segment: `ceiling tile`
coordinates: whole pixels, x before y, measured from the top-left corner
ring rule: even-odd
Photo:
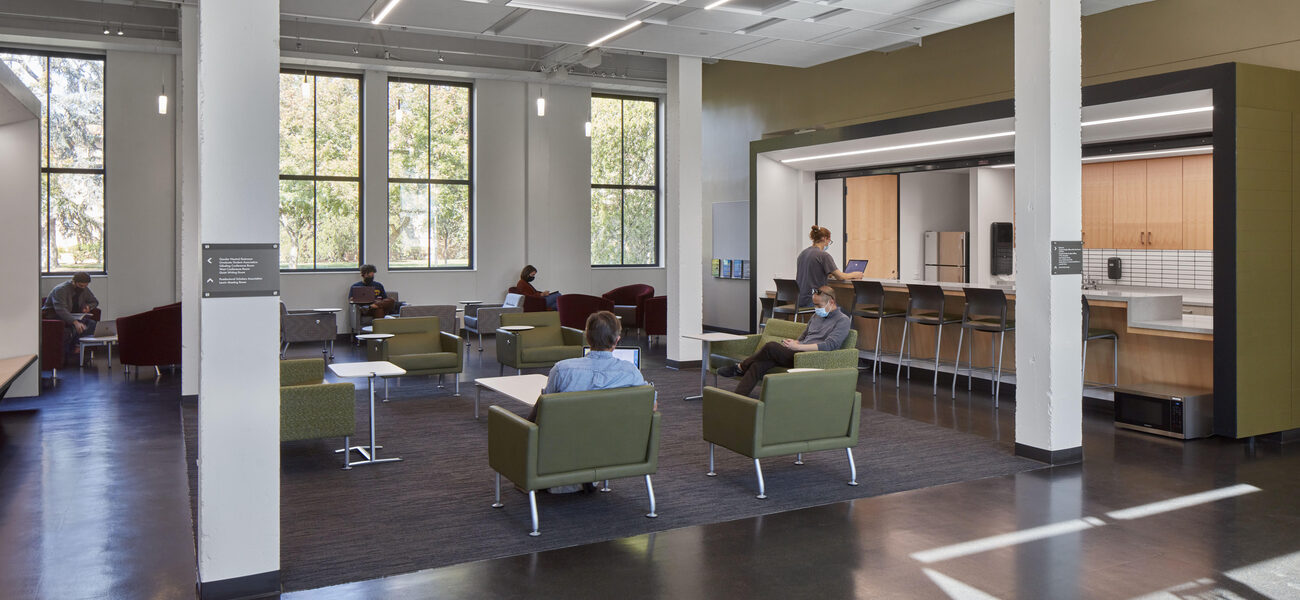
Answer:
[[[618,29],[623,23],[612,19],[583,16],[542,11],[531,11],[499,33],[498,36],[523,38],[529,40],[581,44],[585,45]]]
[[[369,5],[348,0],[281,0],[280,7],[281,14],[298,15],[303,15],[315,17],[354,20],[359,20],[364,16]]]
[[[833,46],[784,40],[774,40],[768,43],[753,47],[743,49],[725,56],[726,60],[734,60],[805,68],[858,54],[861,50],[839,46]]]
[[[921,19],[903,18],[877,27],[878,30],[914,36],[927,36],[958,27],[954,24]]]
[[[849,47],[863,50],[874,50],[896,44],[917,41],[917,37],[881,31],[869,30],[860,30],[818,41],[822,43]]]
[[[389,25],[401,25],[448,31],[455,31],[478,34],[482,32],[514,10],[508,7],[451,0],[427,0],[419,2],[401,2],[382,23]]]
[[[800,20],[818,15],[833,10],[833,7],[819,5],[811,3],[790,2],[765,12],[762,16],[794,20]]]
[[[954,1],[952,0],[837,0],[832,6],[896,15],[902,14],[922,7],[933,8]]]
[[[749,27],[765,20],[762,16],[734,12],[698,10],[689,14],[672,20],[668,24],[675,27],[686,27],[731,33],[737,30]]]
[[[896,19],[897,17],[887,14],[856,10],[847,10],[828,18],[820,22],[824,23],[859,29],[873,28],[882,24]]]
[[[508,0],[506,6],[567,14],[600,17],[615,19],[625,19],[644,10],[651,8],[658,4],[676,4],[679,0],[659,0],[658,2],[650,0]]]
[[[790,2],[790,0],[731,0],[731,1],[715,10],[734,12],[742,12],[750,14],[764,14],[769,11],[776,9]],[[707,1],[706,5],[713,3]]]
[[[959,25],[965,25],[979,22],[1014,12],[1014,8],[973,0],[961,0],[949,4],[910,15],[916,18],[944,22]]]
[[[756,42],[753,37],[721,32],[711,32],[694,29],[655,25],[644,25],[604,45],[609,48],[700,57],[717,57]]]
[[[783,20],[753,32],[746,31],[747,35],[796,41],[808,41],[842,32],[845,28],[834,25],[830,25],[822,23],[808,23],[801,21],[789,21]]]

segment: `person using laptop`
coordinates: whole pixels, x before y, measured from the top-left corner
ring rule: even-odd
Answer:
[[[861,279],[865,273],[861,271],[846,273],[839,270],[833,257],[825,249],[832,244],[831,233],[827,228],[813,225],[809,236],[813,243],[799,254],[796,260],[796,280],[800,293],[796,306],[803,307],[809,306],[812,299],[813,291],[826,285],[830,276],[840,280],[852,280]]]
[[[373,264],[363,264],[360,269],[362,280],[352,284],[350,295],[353,302],[358,304],[358,309],[362,315],[374,318],[381,318],[396,311],[396,301],[388,297],[384,286],[379,282],[375,280],[376,268]],[[373,289],[373,302],[366,304],[360,304],[357,300],[357,288],[368,288]]]
[[[97,322],[88,314],[99,306],[99,302],[89,288],[91,277],[86,272],[77,272],[68,280],[55,286],[47,296],[42,307],[42,318],[60,320],[65,324],[64,347],[64,357],[75,356],[78,341],[81,337],[93,335]]]
[[[822,286],[812,297],[816,312],[799,338],[768,342],[738,365],[729,365],[718,369],[718,375],[726,377],[741,377],[735,392],[746,397],[772,367],[793,367],[795,354],[801,352],[838,350],[848,335],[852,322],[849,316],[838,309],[832,289],[828,286]]]
[[[548,310],[556,310],[557,301],[561,293],[557,291],[538,291],[532,284],[536,277],[537,269],[531,264],[525,266],[521,271],[520,278],[515,287],[523,295],[533,297],[541,297],[545,299]]]

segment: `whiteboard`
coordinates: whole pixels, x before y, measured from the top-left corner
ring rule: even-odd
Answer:
[[[749,204],[746,200],[734,202],[722,202],[712,204],[712,258],[750,260],[750,223]]]

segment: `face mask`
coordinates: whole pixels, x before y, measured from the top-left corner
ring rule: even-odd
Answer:
[[[529,275],[525,280],[530,283],[534,281],[535,280],[535,276],[533,275]]]
[[[828,316],[828,310],[824,307],[816,307],[815,312],[816,315],[824,318]]]
[[[372,276],[365,276],[367,277],[363,277],[363,282],[368,285],[372,283],[374,279],[374,277]]]

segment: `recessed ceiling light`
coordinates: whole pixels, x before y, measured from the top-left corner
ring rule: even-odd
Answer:
[[[1014,136],[1014,130],[995,133],[957,138],[884,147],[842,152],[806,157],[787,159],[780,161],[786,164],[790,163],[830,158],[834,158],[907,149],[911,149],[932,146]]]
[[[1174,154],[1201,154],[1208,153],[1213,151],[1213,146],[1207,145],[1164,150],[1148,151],[1111,155],[1101,155],[1082,158],[1082,162],[1095,162],[1108,161],[1125,158],[1135,158]]]
[[[640,25],[643,22],[639,20],[634,20],[614,31],[588,44],[589,47],[595,47],[628,31]]]
[[[705,10],[711,10],[720,6],[726,4],[732,0],[716,0],[716,1],[706,6],[705,5]]]
[[[395,7],[401,0],[389,0],[388,2],[372,20],[372,24],[379,24]]]
[[[1144,114],[1082,122],[1081,125],[1085,127],[1090,126],[1124,122],[1154,118],[1190,114],[1213,111],[1213,106],[1205,106],[1195,108]]]

